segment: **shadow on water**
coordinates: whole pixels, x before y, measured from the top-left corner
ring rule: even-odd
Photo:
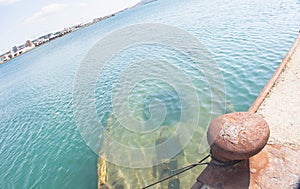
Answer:
[[[173,171],[178,169],[178,160],[175,158],[178,157],[180,155],[184,155],[182,150],[175,156],[176,157],[169,160],[169,161],[153,167],[152,173],[154,178],[158,178],[160,180],[164,178],[172,175],[176,172]],[[179,178],[171,178],[166,182],[161,182],[160,184],[160,188],[177,189],[181,188],[180,187],[180,182]],[[163,151],[167,150],[172,149],[171,146],[164,148],[159,147],[157,146],[168,140],[168,138],[161,138],[157,140],[156,141],[156,152],[159,158],[165,158],[162,156],[166,153]],[[179,140],[175,139],[173,145],[181,145]]]
[[[213,186],[217,188],[231,188],[248,189],[250,185],[250,167],[249,160],[245,160],[237,164],[232,168],[225,166],[218,166],[211,164],[208,165],[200,175],[197,180],[199,182],[203,184],[205,183],[205,184],[209,186]],[[195,184],[193,188],[194,189],[198,189],[198,188]],[[226,177],[223,176],[226,175]]]

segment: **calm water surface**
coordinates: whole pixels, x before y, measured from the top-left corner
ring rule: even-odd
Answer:
[[[73,82],[80,63],[91,47],[99,40],[111,32],[129,25],[148,22],[168,24],[184,30],[193,35],[209,49],[222,72],[226,89],[226,97],[232,109],[236,111],[246,111],[264,86],[292,44],[298,33],[300,20],[300,0],[246,0],[242,2],[237,0],[210,1],[188,0],[184,1],[176,0],[162,0],[129,10],[109,19],[65,36],[42,46],[11,61],[0,66],[0,188],[97,188],[97,155],[86,145],[77,128],[73,114],[72,101]],[[164,98],[174,112],[166,121],[165,125],[176,123],[176,94],[163,92],[158,95]],[[97,112],[101,116],[103,112],[100,95],[97,102]],[[108,115],[101,117],[105,123]],[[103,83],[98,83],[99,91]],[[149,116],[145,111],[143,117]],[[155,98],[157,94],[153,94],[151,98]],[[128,50],[127,56],[132,56]],[[112,69],[111,74],[117,73]],[[201,158],[195,157],[192,161]],[[172,97],[174,101],[167,100]],[[130,188],[136,188],[132,184]],[[166,60],[171,57],[165,56]]]

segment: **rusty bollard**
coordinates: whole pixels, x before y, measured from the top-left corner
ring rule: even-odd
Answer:
[[[211,150],[211,161],[197,179],[197,182],[193,185],[192,189],[209,188],[222,188],[227,189],[237,188],[241,189],[245,188],[249,188],[250,182],[250,177],[249,158],[255,155],[261,151],[267,143],[270,133],[269,127],[266,121],[258,115],[245,112],[236,112],[234,113],[226,114],[219,117],[212,121],[207,132],[207,137]]]

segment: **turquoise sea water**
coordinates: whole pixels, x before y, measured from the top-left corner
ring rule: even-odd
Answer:
[[[162,0],[123,12],[109,19],[65,36],[42,46],[0,66],[0,188],[97,188],[97,156],[84,142],[75,123],[72,105],[73,84],[78,67],[90,48],[99,40],[111,32],[132,24],[141,23],[161,23],[175,26],[188,32],[194,36],[209,49],[222,72],[226,89],[226,98],[234,107],[235,111],[246,111],[264,86],[292,44],[298,33],[300,20],[300,1],[294,0],[247,0],[242,2],[237,0],[209,1],[189,0],[185,1],[175,0]],[[99,100],[97,112],[101,115],[101,100]],[[174,94],[168,93],[163,93],[167,99]],[[167,124],[173,121],[166,119]],[[177,116],[176,104],[174,110]],[[146,118],[148,112],[144,112]]]

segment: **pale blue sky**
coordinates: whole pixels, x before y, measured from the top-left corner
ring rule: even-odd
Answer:
[[[12,46],[23,44],[28,39],[34,39],[44,34],[57,31],[69,26],[90,21],[94,18],[104,16],[116,12],[125,8],[133,6],[141,0],[86,0],[82,1],[78,0],[0,0],[0,50],[0,54],[10,50]]]

